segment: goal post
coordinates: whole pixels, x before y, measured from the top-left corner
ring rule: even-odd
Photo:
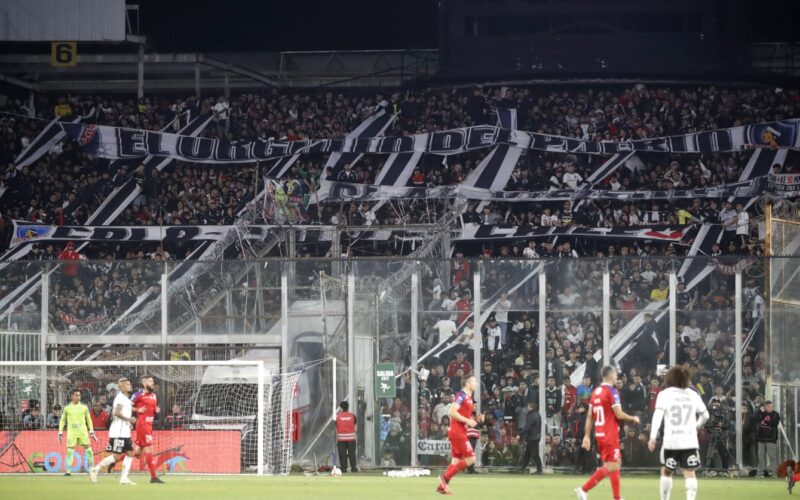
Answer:
[[[113,412],[111,405],[117,393],[117,381],[124,377],[131,381],[134,391],[141,387],[140,378],[146,374],[153,377],[160,410],[154,419],[153,452],[158,470],[174,473],[285,475],[291,470],[293,451],[292,407],[300,370],[282,373],[262,360],[230,360],[226,361],[172,361],[0,362],[0,473],[29,471],[58,472],[87,470],[85,450],[75,451],[73,463],[65,463],[65,445],[57,441],[58,420],[73,391],[78,390],[97,428],[98,442],[90,442],[96,462],[101,459],[108,441],[108,423]],[[137,460],[133,470],[147,470]]]

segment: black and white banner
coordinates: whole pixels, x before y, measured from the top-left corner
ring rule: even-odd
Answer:
[[[112,159],[138,158],[149,155],[169,157],[180,160],[199,163],[247,163],[285,156],[323,153],[384,154],[415,152],[449,155],[502,145],[524,149],[606,155],[631,152],[706,153],[737,151],[747,147],[800,148],[799,119],[793,119],[673,136],[620,142],[606,141],[594,142],[559,136],[514,130],[495,126],[483,125],[405,136],[379,136],[379,124],[370,125],[359,137],[306,139],[294,141],[258,141],[230,143],[215,139],[195,137],[151,131],[74,123],[59,123],[68,136],[77,141],[92,155]],[[341,163],[337,157],[335,161],[337,168]]]
[[[54,226],[31,224],[25,221],[13,221],[13,231],[10,247],[33,243],[73,241],[79,243],[94,242],[98,243],[145,242],[189,242],[220,241],[231,231],[236,231],[239,238],[264,241],[271,232],[277,232],[286,228],[281,225],[249,225],[243,228],[230,225],[188,225],[155,227],[157,226]],[[430,234],[430,230],[422,229],[406,229],[398,227],[365,230],[358,228],[359,239],[375,241],[386,241],[395,237],[407,239],[423,239]],[[319,226],[306,226],[298,225],[294,228],[301,229],[297,241],[301,243],[331,242],[333,229],[325,229]]]
[[[680,241],[695,226],[691,225],[679,226],[670,226],[664,225],[632,227],[601,227],[595,228],[571,226],[561,227],[534,226],[526,225],[517,226],[508,224],[490,225],[484,225],[473,223],[464,224],[460,235],[454,238],[458,241],[472,240],[524,239],[547,238],[562,236],[568,236],[586,238],[614,238],[660,240],[665,241]]]
[[[468,174],[461,186],[497,191],[505,188],[522,153],[522,149],[499,143],[479,164],[475,169]],[[510,130],[516,129],[516,109],[501,109],[497,110],[499,126]]]
[[[25,243],[33,243],[42,241],[105,242],[134,242],[157,241],[174,242],[197,241],[217,241],[223,239],[229,231],[235,230],[235,226],[140,226],[54,226],[30,224],[23,221],[13,221],[13,231],[10,247]],[[247,234],[242,236],[250,239],[263,239],[273,226],[248,226]]]
[[[800,195],[800,174],[773,174],[769,176],[768,189],[772,193],[784,196],[791,197]]]
[[[371,115],[345,137],[345,141],[357,141],[366,138],[374,138],[384,136],[385,132],[394,122],[397,116],[396,114],[388,113],[385,109],[381,109]],[[325,164],[326,172],[329,168],[331,173],[336,177],[343,169],[345,164],[355,165],[363,156],[364,151],[333,151]],[[303,154],[299,152],[296,154]]]
[[[15,160],[16,169],[19,170],[33,163],[43,156],[49,151],[65,137],[65,132],[61,125],[66,118],[56,117],[39,133],[17,157]],[[77,125],[82,121],[82,117],[75,117],[71,123]]]
[[[238,228],[232,225],[209,226],[197,225],[166,226],[162,227],[148,226],[54,226],[31,224],[25,221],[13,221],[11,247],[33,243],[70,241],[80,243],[161,242],[220,241],[231,231],[235,231],[244,239],[264,241],[271,232],[282,230],[281,225],[250,225],[245,228]],[[455,240],[462,241],[545,238],[564,236],[591,238],[614,238],[680,241],[693,226],[671,226],[661,225],[642,227],[616,227],[608,228],[517,226],[504,224],[494,225],[484,225],[470,223],[455,231]],[[386,241],[394,237],[409,239],[429,237],[429,230],[422,229],[384,228],[377,227],[372,229],[359,230],[359,240]],[[306,243],[331,241],[334,229],[324,230],[317,226],[296,226],[302,230],[298,241]]]
[[[705,188],[644,191],[617,191],[589,188],[542,191],[498,191],[458,185],[423,188],[403,187],[360,184],[340,182],[326,182],[320,188],[320,197],[328,201],[379,201],[395,199],[444,199],[461,197],[472,200],[510,202],[585,200],[608,200],[631,201],[664,200],[685,200],[697,198],[753,198],[770,191],[769,177],[765,175],[754,179]],[[800,196],[800,190],[789,190],[790,185],[783,185],[783,190],[773,192],[787,197]],[[800,176],[795,176],[794,182],[800,182]]]
[[[346,179],[349,175],[352,181],[356,179],[356,171],[345,172],[345,165],[353,166],[363,158],[364,152],[333,152],[327,159],[324,171],[319,184],[324,187],[331,182],[327,178],[338,179]],[[381,109],[371,115],[345,137],[347,141],[353,141],[368,137],[382,136],[395,120],[398,115],[387,112],[385,109]],[[326,201],[325,195],[326,189],[319,189],[314,198],[314,202]],[[293,156],[300,156],[299,153]]]

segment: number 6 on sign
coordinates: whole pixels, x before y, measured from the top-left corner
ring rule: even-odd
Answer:
[[[51,44],[51,66],[56,67],[74,67],[77,63],[77,42],[68,42],[58,41]]]

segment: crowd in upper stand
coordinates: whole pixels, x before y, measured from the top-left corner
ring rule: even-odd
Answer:
[[[386,135],[414,134],[496,121],[495,107],[517,108],[519,129],[591,140],[625,140],[673,135],[800,116],[800,92],[794,88],[636,85],[587,88],[497,87],[389,92],[359,91],[267,91],[215,98],[153,96],[138,100],[113,96],[35,96],[35,112],[25,100],[8,97],[0,115],[0,231],[7,246],[11,219],[58,225],[83,224],[115,188],[134,178],[144,191],[111,222],[118,225],[232,224],[238,214],[263,188],[264,165],[205,165],[176,162],[159,173],[131,163],[112,170],[107,161],[87,156],[73,141],[63,141],[32,165],[17,170],[14,160],[53,116],[91,115],[90,123],[176,132],[187,122],[186,111],[215,114],[202,136],[233,141],[342,137],[381,107],[399,115]],[[483,438],[483,463],[517,465],[521,449],[518,437],[527,402],[536,402],[539,389],[547,394],[546,463],[585,468],[576,458],[589,387],[597,383],[596,370],[588,369],[589,377],[572,384],[570,374],[602,347],[598,263],[586,262],[560,270],[548,286],[546,366],[538,366],[537,289],[527,286],[504,299],[486,325],[470,325],[482,346],[484,366],[472,368],[470,344],[431,360],[432,377],[420,385],[419,436],[435,440],[447,434],[446,406],[461,377],[476,368],[481,375],[483,408],[491,417]],[[724,201],[695,199],[675,202],[572,201],[471,204],[461,218],[466,222],[544,226],[625,227],[661,224],[674,226],[705,222],[725,225],[723,237],[710,256],[764,255],[755,205],[733,205]],[[758,337],[747,346],[744,360],[746,401],[734,403],[729,368],[732,363],[732,275],[722,267],[705,282],[689,291],[679,282],[679,359],[692,367],[693,383],[708,404],[717,400],[729,421],[736,410],[745,412],[748,427],[763,398],[763,361]],[[101,259],[73,274],[66,266],[54,282],[51,321],[59,330],[123,312],[142,291],[157,284],[158,269],[136,268],[135,261],[182,259],[191,247],[133,249],[124,245],[93,245],[80,252],[50,244],[36,246],[27,259],[45,260]],[[520,239],[457,245],[457,256],[520,259],[587,256],[625,256],[612,272],[612,336],[649,302],[663,301],[667,290],[666,260],[649,261],[637,257],[685,255],[694,232],[690,230],[680,244],[641,240],[561,239],[554,241]],[[301,158],[279,182],[309,203],[301,222],[343,225],[430,223],[440,219],[450,207],[441,200],[395,200],[389,203],[315,203],[314,196],[327,159],[319,155]],[[612,190],[650,190],[715,186],[740,179],[751,152],[708,155],[640,154],[594,187]],[[540,191],[577,188],[605,161],[604,157],[526,151],[504,189],[511,191]],[[654,368],[665,356],[663,324],[650,326],[656,344],[624,361],[619,385],[625,410],[648,422],[662,380]],[[485,150],[444,158],[425,154],[407,186],[431,187],[461,183],[489,152]],[[468,279],[432,287],[424,325],[426,337],[435,338],[434,324],[444,318],[462,319],[473,294]],[[385,409],[392,416],[386,439],[387,458],[400,464],[408,457],[409,395],[407,389]],[[655,457],[645,453],[647,426],[625,428],[622,460],[628,464],[655,464]],[[350,168],[356,183],[372,183],[383,167],[384,156],[368,155]],[[0,300],[32,273],[22,265],[1,270]],[[746,331],[756,325],[763,300],[755,280],[748,283]],[[36,296],[19,306],[19,329],[38,328]],[[775,165],[773,172],[797,172],[797,154],[791,151],[783,165]],[[331,248],[303,246],[300,255],[324,256]],[[746,452],[753,431],[746,426]],[[129,260],[123,269],[113,259]]]

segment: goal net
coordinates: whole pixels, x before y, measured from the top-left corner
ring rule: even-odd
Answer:
[[[292,463],[292,407],[295,388],[300,372],[271,373],[262,361],[231,360],[225,361],[142,362],[118,361],[90,362],[46,362],[0,363],[0,472],[41,472],[88,471],[86,450],[76,450],[72,463],[66,464],[66,447],[57,440],[58,421],[63,407],[70,402],[71,391],[78,389],[94,423],[98,441],[91,441],[95,462],[99,462],[106,453],[113,400],[118,391],[117,382],[122,377],[128,378],[136,391],[141,385],[140,378],[146,374],[153,377],[160,410],[153,423],[153,452],[159,472],[176,473],[255,474],[284,475],[289,473]],[[133,471],[147,471],[144,463],[134,462]]]

